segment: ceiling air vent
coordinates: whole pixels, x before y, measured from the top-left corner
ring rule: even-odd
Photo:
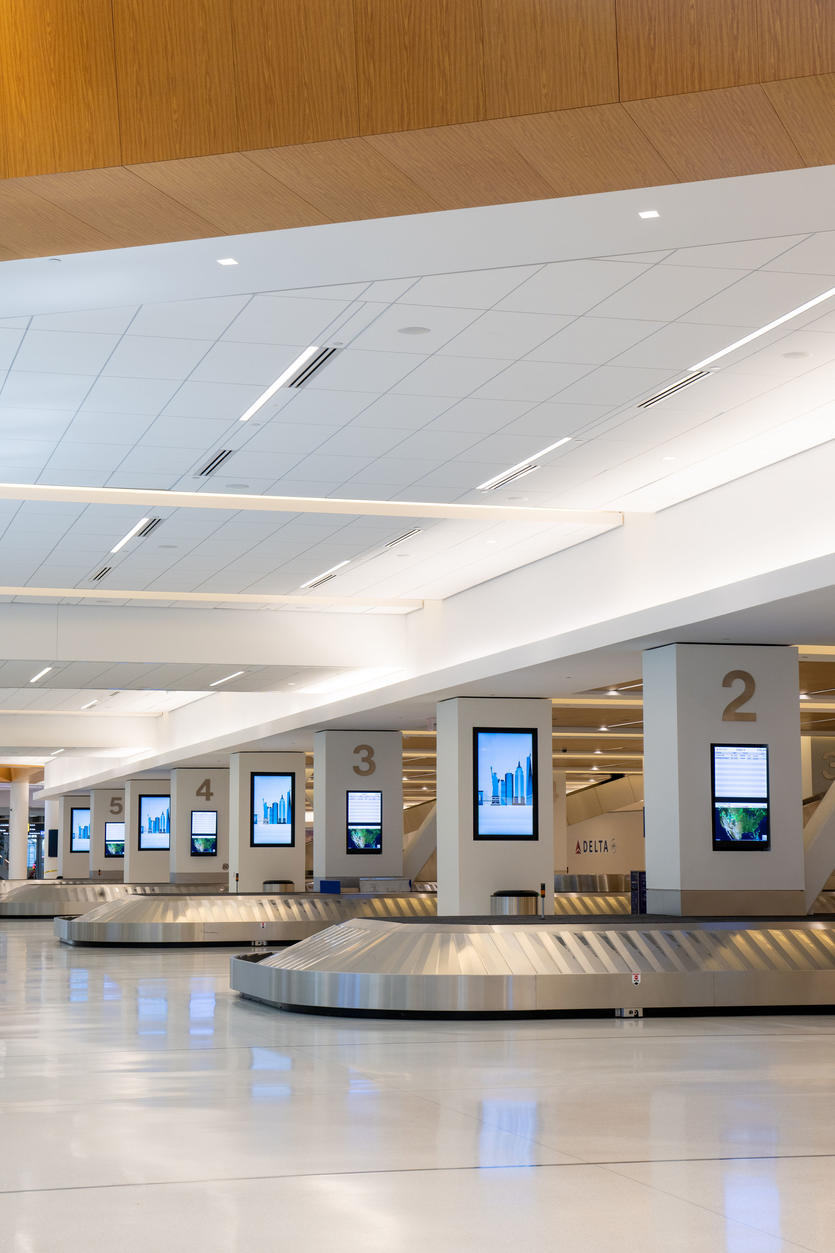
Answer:
[[[159,526],[162,521],[161,517],[151,517],[148,521],[137,534],[137,538],[146,538]]]
[[[422,532],[422,528],[415,527],[405,533],[387,542],[384,546],[384,550],[390,549],[414,537]]]
[[[305,584],[305,589],[313,589],[329,581],[335,577],[335,573],[327,573]]]
[[[478,490],[487,491],[493,491],[505,486],[539,469],[538,464],[532,463],[526,463],[502,475],[488,481],[480,486]]]
[[[103,566],[91,576],[89,581],[94,582],[98,582],[105,578],[111,571],[112,567],[110,566]]]
[[[285,386],[289,388],[300,388],[306,385],[316,373],[320,371],[332,358],[339,350],[335,347],[327,347],[322,348],[312,357],[286,382]]]
[[[198,476],[204,477],[214,474],[221,465],[233,455],[234,450],[228,449],[221,449],[197,472]]]
[[[681,379],[672,385],[637,405],[641,409],[647,409],[657,404],[710,375],[713,371],[703,370],[691,374]]]

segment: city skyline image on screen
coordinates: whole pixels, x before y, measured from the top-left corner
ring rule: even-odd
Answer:
[[[70,851],[74,853],[90,851],[90,808],[84,807],[71,809],[71,844]]]
[[[257,846],[292,846],[294,842],[293,829],[293,796],[294,786],[293,775],[289,773],[252,774],[252,813],[251,844]]]
[[[139,800],[139,847],[140,851],[167,850],[170,846],[170,797],[166,795],[140,795]]]
[[[475,813],[474,838],[537,839],[536,802],[536,730],[508,730],[474,729]]]

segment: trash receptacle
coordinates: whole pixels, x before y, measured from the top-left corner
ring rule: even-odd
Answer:
[[[533,890],[518,889],[514,890],[504,890],[493,892],[491,899],[491,914],[495,916],[537,916],[538,910],[539,892]]]
[[[271,880],[262,882],[262,891],[266,893],[275,894],[295,893],[295,885],[293,881],[285,880]]]

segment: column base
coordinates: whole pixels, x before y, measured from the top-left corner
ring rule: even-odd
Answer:
[[[762,917],[786,915],[806,916],[805,894],[803,890],[692,890],[647,888],[647,912],[653,914],[692,917]]]

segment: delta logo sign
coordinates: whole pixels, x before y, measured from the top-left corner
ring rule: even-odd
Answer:
[[[601,840],[585,840],[581,841],[577,840],[575,850],[575,855],[588,854],[602,854],[615,853],[617,850],[616,840],[609,841],[605,839]]]

